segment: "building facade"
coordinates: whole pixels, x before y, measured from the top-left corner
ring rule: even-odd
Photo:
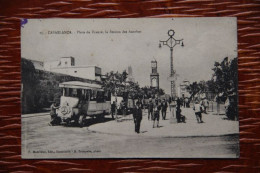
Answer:
[[[190,82],[186,80],[182,81],[181,83],[177,88],[177,93],[178,97],[186,98],[187,96],[189,99],[190,95],[188,88],[187,88],[190,84]]]
[[[101,77],[102,71],[101,73],[101,68],[96,66],[76,66],[75,63],[75,58],[73,57],[63,57],[56,61],[50,61],[44,62],[33,60],[29,60],[34,64],[35,68],[36,69],[41,70],[58,73],[68,75],[85,79],[95,80],[97,81],[101,81]]]
[[[59,73],[81,78],[86,79],[101,81],[101,68],[96,66],[76,66],[75,63],[75,58],[73,57],[61,57],[59,61],[55,61],[47,62],[44,63],[44,69],[47,71]]]

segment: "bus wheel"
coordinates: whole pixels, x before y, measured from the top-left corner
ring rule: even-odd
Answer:
[[[80,115],[78,121],[79,126],[82,127],[84,126],[84,115]]]

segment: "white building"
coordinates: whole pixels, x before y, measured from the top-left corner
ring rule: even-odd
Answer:
[[[61,60],[56,61],[46,62],[44,64],[44,70],[48,71],[53,72],[64,74],[77,77],[83,78],[85,79],[96,80],[100,81],[101,79],[101,68],[96,66],[75,66],[75,58],[73,57],[63,57],[59,59]]]
[[[101,68],[94,66],[74,66],[70,67],[62,67],[52,68],[51,71],[52,72],[60,73],[68,75],[82,78],[87,79],[96,80],[100,81],[101,73]]]
[[[190,83],[190,82],[186,80],[182,81],[181,83],[177,88],[177,93],[178,97],[190,97],[190,94],[187,88],[188,85],[189,87]]]
[[[44,69],[47,71],[51,71],[56,68],[60,67],[64,67],[63,68],[75,66],[75,58],[73,57],[64,57],[60,58],[60,60],[54,61],[50,61],[44,62]]]

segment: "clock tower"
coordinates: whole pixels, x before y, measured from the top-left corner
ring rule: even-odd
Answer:
[[[157,61],[155,60],[153,61],[151,61],[152,74],[151,72],[150,76],[151,86],[152,87],[159,89],[159,73],[157,71]]]

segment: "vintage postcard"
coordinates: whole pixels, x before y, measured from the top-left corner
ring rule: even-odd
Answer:
[[[237,59],[237,19],[232,17],[212,18],[163,18],[87,19],[22,19],[21,24],[21,69],[22,149],[22,158],[27,159],[52,158],[239,158],[239,135]]]

